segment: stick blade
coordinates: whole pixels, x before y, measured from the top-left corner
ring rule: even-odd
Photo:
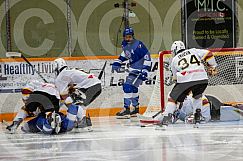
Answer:
[[[140,120],[140,123],[145,124],[157,124],[161,122],[158,120]]]
[[[21,53],[17,52],[7,52],[6,55],[6,57],[10,58],[13,57],[21,57],[23,55]]]

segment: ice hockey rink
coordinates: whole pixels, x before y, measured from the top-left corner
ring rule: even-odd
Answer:
[[[25,134],[18,130],[17,134],[7,134],[3,124],[0,125],[0,160],[74,160],[97,161],[157,161],[177,161],[181,160],[186,161],[207,161],[211,160],[230,161],[243,161],[243,121],[223,122],[217,122],[201,125],[199,129],[194,128],[190,125],[181,123],[172,125],[165,130],[156,130],[153,126],[141,128],[136,119],[128,120],[118,120],[113,117],[101,117],[99,118],[92,118],[93,122],[93,131],[89,132],[82,130],[75,130],[71,132],[52,136],[40,134]]]

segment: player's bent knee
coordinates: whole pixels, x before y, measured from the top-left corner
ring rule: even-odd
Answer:
[[[168,100],[168,102],[176,103],[176,102],[173,98],[169,97]]]

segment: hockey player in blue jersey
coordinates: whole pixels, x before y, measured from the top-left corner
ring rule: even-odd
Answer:
[[[142,82],[146,80],[151,67],[151,60],[150,53],[143,43],[135,38],[134,35],[134,30],[130,27],[124,29],[123,35],[123,39],[122,46],[123,51],[120,55],[118,59],[114,62],[112,66],[112,70],[117,72],[121,69],[121,64],[125,61],[129,61],[129,72],[125,82],[123,86],[124,96],[124,107],[121,111],[116,114],[119,117],[129,117],[135,115],[140,112],[139,111],[139,98],[138,89]],[[132,103],[133,109],[132,108],[130,112],[130,106]]]
[[[39,114],[38,116],[25,123],[21,128],[21,130],[27,133],[34,133],[53,134],[57,134],[66,132],[70,131],[75,127],[75,123],[79,108],[78,105],[70,104],[68,107],[67,115],[62,114],[64,113],[58,112],[48,112]]]

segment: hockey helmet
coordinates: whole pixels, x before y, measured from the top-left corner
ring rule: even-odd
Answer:
[[[183,42],[181,41],[176,41],[172,44],[171,49],[173,57],[179,53],[180,51],[185,49],[185,46]]]
[[[62,58],[58,58],[54,60],[54,71],[56,75],[56,76],[65,68],[67,68],[67,65],[64,59]]]
[[[126,27],[123,32],[123,37],[127,36],[125,35],[130,35],[134,36],[134,31],[132,27]]]

